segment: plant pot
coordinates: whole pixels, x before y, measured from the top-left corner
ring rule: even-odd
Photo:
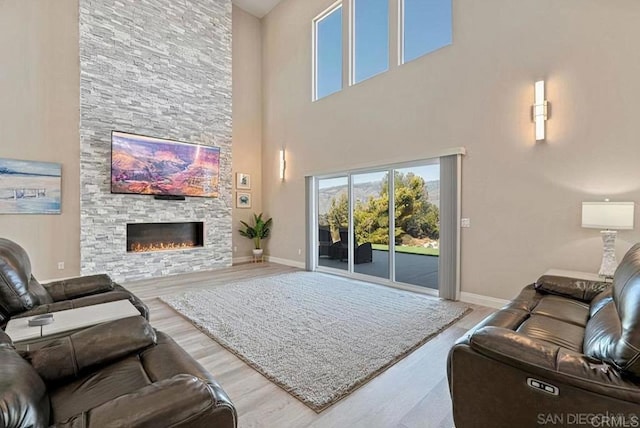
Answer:
[[[253,249],[252,251],[254,256],[259,257],[260,255],[261,257],[263,253],[263,249]]]

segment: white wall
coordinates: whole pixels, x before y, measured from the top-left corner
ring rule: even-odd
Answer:
[[[58,215],[0,215],[0,237],[11,239],[24,247],[30,257],[34,274],[40,280],[74,276],[80,272],[79,192],[79,99],[78,0],[44,0],[40,1],[0,1],[0,56],[2,60],[0,67],[0,157],[5,158],[62,163],[62,213]],[[57,262],[65,262],[65,270],[58,270]]]
[[[234,199],[233,218],[233,251],[234,263],[250,260],[253,242],[238,233],[241,219],[251,224],[253,214],[262,212],[262,148],[262,80],[261,25],[260,20],[234,5],[232,18],[233,38],[232,48],[233,90],[233,121],[232,134]],[[252,209],[235,208],[236,186],[236,176],[237,172],[251,174],[251,189],[240,191],[252,193]],[[265,242],[268,250],[268,241]]]
[[[471,219],[471,228],[462,230],[462,291],[507,299],[550,267],[597,272],[601,255],[599,231],[580,228],[580,202],[588,199],[640,200],[640,147],[636,122],[640,112],[640,57],[637,53],[637,42],[640,38],[640,3],[634,0],[607,2],[600,0],[483,0],[454,0],[454,44],[403,66],[392,64],[390,71],[316,102],[311,102],[311,20],[334,0],[284,1],[263,19],[263,209],[275,217],[270,249],[273,256],[303,262],[296,249],[304,247],[304,176],[313,172],[342,170],[358,165],[417,159],[436,151],[463,145],[469,151],[463,162],[463,216]],[[534,80],[547,78],[548,98],[552,106],[547,143],[535,144],[530,116]],[[281,184],[277,176],[277,152],[283,144],[287,150],[287,180]],[[618,234],[619,258],[639,236],[639,229]]]

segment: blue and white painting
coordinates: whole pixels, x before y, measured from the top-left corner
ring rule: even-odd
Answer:
[[[0,158],[0,214],[61,214],[61,165],[56,163],[6,159]]]

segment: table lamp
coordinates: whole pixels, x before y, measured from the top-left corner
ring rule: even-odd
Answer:
[[[582,202],[582,227],[587,228],[594,228],[601,229],[601,234],[603,242],[603,255],[599,275],[608,278],[612,278],[615,272],[617,265],[615,253],[615,248],[616,230],[629,230],[634,228],[634,214],[635,202],[609,202],[608,200],[604,202]]]

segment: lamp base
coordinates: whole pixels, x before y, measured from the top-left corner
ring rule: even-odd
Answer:
[[[613,278],[617,265],[615,250],[615,241],[617,233],[618,232],[606,230],[600,232],[603,240],[603,254],[601,266],[599,271],[599,275],[608,278]]]

